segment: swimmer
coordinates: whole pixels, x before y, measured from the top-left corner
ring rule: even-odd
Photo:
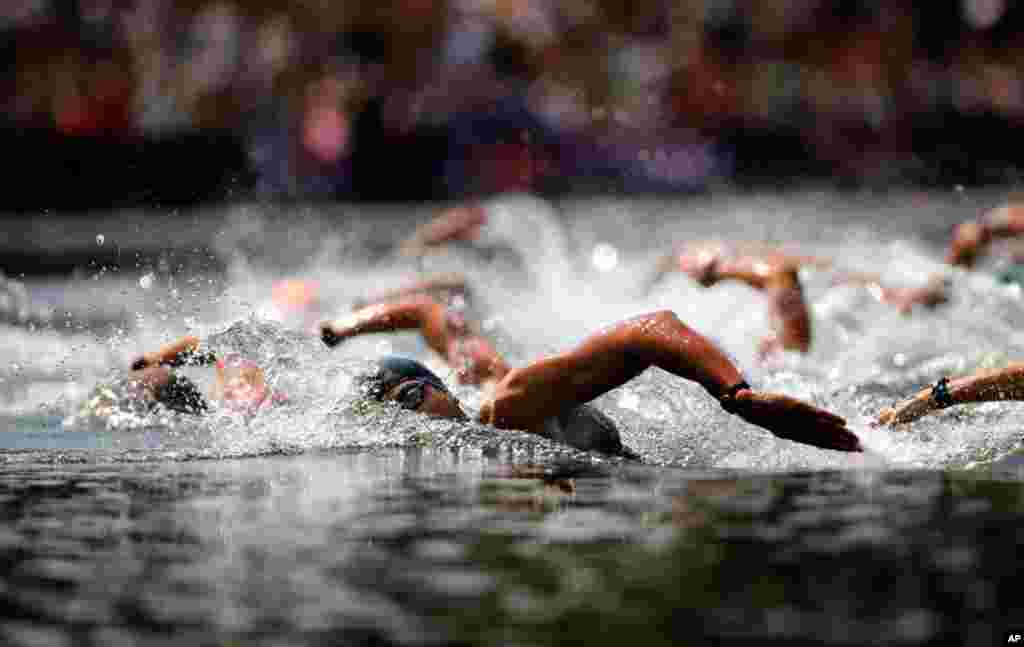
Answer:
[[[893,406],[882,410],[878,418],[878,424],[894,426],[910,422],[935,411],[962,404],[1012,400],[1019,401],[1024,400],[1024,362],[1017,362],[1000,369],[984,369],[967,376],[951,380],[945,377],[938,380],[936,384]]]
[[[619,434],[611,420],[586,403],[626,383],[653,365],[684,379],[696,382],[717,399],[725,410],[782,438],[823,448],[854,452],[862,451],[858,437],[846,428],[844,419],[786,395],[754,392],[728,357],[711,342],[686,326],[671,311],[660,311],[625,320],[595,332],[571,350],[507,371],[481,407],[477,421],[501,429],[519,429],[552,438],[581,449],[618,453],[623,452]],[[416,361],[389,355],[378,361],[377,370],[364,380],[368,397],[382,401],[393,401],[403,408],[438,417],[463,420],[467,418],[457,399],[447,390],[439,378]]]
[[[736,280],[764,293],[767,297],[773,334],[759,343],[759,354],[762,358],[782,350],[806,353],[811,349],[811,320],[798,274],[800,265],[811,263],[813,258],[792,256],[770,247],[756,244],[737,244],[711,241],[684,245],[659,261],[655,275],[647,285],[647,289],[668,273],[678,271],[688,275],[704,287],[710,287],[722,281]]]
[[[524,277],[529,280],[531,291],[547,291],[559,294],[573,274],[569,259],[569,247],[563,225],[554,207],[542,199],[526,194],[505,194],[483,202],[476,202],[445,209],[429,222],[419,227],[399,247],[400,255],[421,259],[428,254],[439,250],[449,243],[458,242],[469,243],[477,248],[503,247],[512,249],[519,256]]]
[[[429,347],[455,369],[458,382],[465,384],[490,386],[509,372],[509,367],[499,355],[494,346],[480,331],[478,326],[459,308],[445,306],[430,296],[406,289],[398,292],[397,299],[360,308],[344,319],[320,323],[320,338],[330,347],[335,347],[343,341],[363,334],[418,330]]]
[[[664,276],[673,272],[685,273],[706,288],[725,280],[737,280],[765,293],[769,302],[771,323],[774,334],[761,342],[758,353],[763,358],[780,350],[809,352],[811,340],[811,320],[799,275],[800,268],[806,266],[820,269],[834,267],[831,259],[788,252],[780,247],[754,242],[695,241],[683,245],[659,260],[655,274],[646,285],[647,292]],[[931,307],[946,302],[948,285],[941,277],[933,277],[924,287],[892,287],[882,285],[879,275],[858,273],[838,273],[832,285],[853,284],[866,286],[877,301],[893,305],[906,315],[916,305]]]
[[[159,403],[174,411],[197,414],[209,411],[209,400],[221,403],[224,407],[242,413],[253,413],[266,406],[286,401],[284,395],[271,389],[267,383],[262,369],[253,362],[236,353],[230,353],[222,357],[201,349],[199,338],[187,336],[160,348],[157,352],[145,353],[131,361],[128,383],[144,401],[154,404]],[[215,366],[215,382],[208,399],[191,380],[170,369],[186,366]]]
[[[946,258],[947,263],[969,269],[973,267],[995,240],[1013,238],[1024,234],[1024,205],[1008,204],[991,210],[982,215],[978,220],[961,223],[954,228],[953,236]]]

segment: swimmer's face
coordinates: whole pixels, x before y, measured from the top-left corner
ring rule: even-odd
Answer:
[[[383,399],[393,401],[405,409],[411,410],[437,417],[462,420],[466,418],[459,405],[458,401],[451,394],[432,385],[425,380],[410,378],[400,382],[388,390],[383,395]]]
[[[263,371],[253,362],[235,355],[231,355],[216,363],[216,388],[224,405],[236,410],[254,410],[260,406],[269,394]]]

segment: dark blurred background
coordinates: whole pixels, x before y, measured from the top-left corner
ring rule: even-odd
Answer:
[[[387,200],[455,199],[524,188],[551,195],[603,192],[677,193],[728,185],[742,187],[826,182],[841,187],[1015,183],[1024,164],[1018,126],[1024,114],[1024,7],[1006,0],[569,0],[383,0],[335,2],[328,0],[5,0],[0,6],[0,40],[7,60],[0,93],[4,106],[0,134],[6,159],[0,211],[92,210],[140,205],[168,207],[224,199],[321,200]]]

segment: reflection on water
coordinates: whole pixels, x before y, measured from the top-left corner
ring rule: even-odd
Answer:
[[[562,644],[566,642],[677,644],[733,639],[806,640],[834,644],[909,644],[942,639],[965,644],[993,644],[1019,608],[1013,572],[1024,525],[1024,494],[1019,484],[932,472],[826,472],[780,476],[565,464],[511,469],[504,462],[461,457],[454,452],[394,450],[232,460],[174,462],[145,460],[145,454],[8,454],[0,483],[4,637],[9,644],[131,644],[137,640],[304,645],[393,641],[405,644]]]
[[[489,250],[452,249],[417,266],[388,255],[391,243],[409,232],[404,209],[278,212],[269,207],[236,208],[203,220],[227,270],[207,274],[205,261],[178,273],[171,262],[27,286],[25,296],[68,307],[61,320],[105,321],[104,328],[19,322],[0,334],[0,596],[8,610],[0,622],[0,644],[27,645],[174,643],[284,645],[378,643],[441,644],[550,644],[567,642],[710,643],[725,640],[885,645],[950,640],[989,645],[1019,616],[1012,581],[1024,518],[1024,458],[1020,453],[1024,405],[1004,402],[949,409],[898,432],[868,425],[876,411],[939,377],[1024,357],[1021,292],[984,273],[954,273],[953,301],[945,308],[905,318],[856,288],[833,289],[827,273],[804,273],[816,334],[811,354],[759,366],[754,354],[768,322],[761,296],[736,284],[702,290],[684,278],[671,278],[645,298],[636,289],[672,241],[723,235],[797,243],[852,270],[877,271],[913,286],[941,267],[938,244],[952,222],[974,215],[973,206],[940,194],[856,199],[810,194],[678,202],[582,202],[508,221],[539,232],[528,244],[555,239],[520,276],[514,225]],[[420,341],[406,334],[358,339],[328,353],[316,340],[263,320],[273,281],[282,277],[316,277],[325,314],[343,312],[356,297],[407,281],[422,270],[468,272],[487,330],[514,366],[566,345],[599,325],[637,312],[670,307],[688,324],[715,337],[746,370],[750,383],[810,400],[845,416],[870,450],[861,456],[828,452],[779,440],[724,413],[700,388],[653,370],[596,403],[621,426],[623,441],[643,458],[640,463],[585,454],[537,437],[354,404],[353,379],[381,352],[406,352],[438,366]],[[267,368],[269,385],[288,394],[290,404],[249,417],[218,409],[204,418],[122,407],[123,416],[94,419],[78,414],[97,384],[114,384],[132,356],[184,333],[200,334],[219,350],[241,351]],[[441,376],[472,410],[480,398],[443,369]],[[130,248],[131,233],[106,224],[105,243]],[[206,386],[210,376],[197,368],[189,377]]]

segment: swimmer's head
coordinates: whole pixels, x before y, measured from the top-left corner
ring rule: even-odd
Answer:
[[[439,417],[462,419],[465,418],[456,398],[450,393],[438,376],[417,361],[408,358],[392,355],[388,355],[379,359],[373,371],[362,378],[363,386],[368,397],[380,401],[393,401],[403,408]]]
[[[269,389],[266,383],[263,371],[256,363],[236,353],[231,353],[216,362],[217,382],[217,389],[225,405],[236,410],[249,412],[258,408],[269,395]]]

